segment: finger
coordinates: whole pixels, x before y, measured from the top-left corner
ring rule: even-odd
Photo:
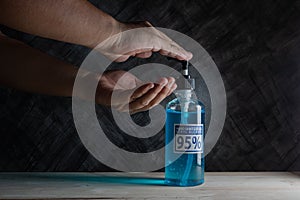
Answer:
[[[130,108],[130,113],[133,114],[139,112],[145,111],[150,109],[156,106],[157,105],[166,97],[170,90],[168,87],[164,87],[158,95],[146,106],[139,108],[136,109]]]
[[[114,61],[117,62],[124,62],[130,58],[128,57],[132,57],[147,58],[151,57],[152,53],[152,52],[156,52],[160,50],[159,49],[153,48],[145,48],[143,49],[139,49],[125,53],[124,55],[117,55],[119,56],[115,55],[114,57],[115,57]]]
[[[141,48],[135,49],[124,54],[125,55],[132,56],[136,56],[138,54],[146,52],[152,52],[153,50],[152,46],[150,49],[150,47],[148,48]]]
[[[150,109],[157,105],[164,99],[167,97],[170,90],[170,88],[166,87],[164,87],[162,91],[161,89],[161,92],[150,102],[146,108],[146,109]]]
[[[185,60],[189,60],[190,59],[186,59],[180,56],[176,55],[175,58],[181,61]],[[169,55],[169,57],[170,57],[170,56]]]
[[[125,62],[127,60],[129,60],[127,59],[131,56],[129,55],[124,55],[120,56],[113,61],[118,62]]]
[[[157,91],[152,90],[150,91],[137,101],[130,104],[130,108],[131,112],[136,111],[136,110],[143,111],[147,110],[152,107],[153,107],[154,103],[156,106],[158,103],[172,92],[174,91],[174,89],[178,86],[174,86],[175,82],[175,80],[173,77],[172,77],[165,78],[168,80],[168,84],[164,87],[158,88]],[[159,98],[157,100],[157,97],[161,97]]]
[[[153,83],[147,83],[149,84],[145,84],[136,89],[133,94],[132,94],[130,98],[129,103],[139,98],[145,94],[151,89],[155,86],[154,85]]]
[[[161,50],[158,52],[162,55],[174,58],[176,58],[176,56],[179,56],[177,54],[173,53],[170,51],[165,50]]]
[[[170,89],[169,93],[166,95],[168,96],[172,94],[177,87],[177,84],[175,82]]]
[[[149,109],[158,104],[165,98],[171,94],[177,87],[176,82],[175,84],[175,79],[172,77],[168,77],[167,79],[169,80],[169,84],[165,86],[157,96],[149,103],[148,108]]]
[[[127,105],[134,100],[136,99],[134,98],[138,98],[149,91],[150,89],[154,87],[154,84],[152,83],[147,83],[149,84],[145,84],[136,89],[120,90],[115,90],[113,91],[110,105],[115,106],[123,105]]]
[[[175,42],[173,41],[169,38],[165,38],[163,44],[162,42],[162,47],[160,53],[166,56],[172,57],[175,58],[182,60],[190,60],[192,57],[193,56],[191,52],[189,52],[184,49],[179,45]]]
[[[169,44],[165,46],[169,49],[170,49],[170,51],[175,53],[178,56],[185,59],[186,60],[190,60],[192,57],[193,56],[191,52],[186,51],[185,49],[175,42],[176,41],[171,40],[171,42],[167,43]]]
[[[152,89],[139,98],[134,101],[130,103],[129,108],[130,106],[130,110],[134,110],[139,109],[148,105],[161,91],[164,87],[164,86],[168,84],[168,82],[166,78],[162,79],[160,84],[158,84]]]
[[[175,82],[175,78],[171,77],[167,77],[168,83],[166,86],[169,88],[171,88]]]
[[[142,108],[147,106],[159,93],[163,88],[163,87],[156,85],[153,89],[149,91],[141,97],[138,99],[130,103],[129,106],[130,110],[134,110]]]
[[[173,58],[179,58],[181,60],[188,60],[188,57],[183,53],[180,51],[184,51],[182,49],[176,46],[169,45],[171,46],[167,49],[165,49],[163,53],[168,55],[165,55]]]
[[[145,52],[136,54],[136,57],[143,58],[147,58],[151,57],[152,53],[151,51],[147,51],[149,52]]]

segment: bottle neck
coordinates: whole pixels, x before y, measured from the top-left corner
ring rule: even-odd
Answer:
[[[175,94],[177,98],[180,102],[188,101],[195,98],[194,93],[195,92],[191,89],[184,89],[182,90],[177,90],[175,93]]]

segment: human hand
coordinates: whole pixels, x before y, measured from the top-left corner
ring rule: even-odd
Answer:
[[[172,93],[176,88],[177,86],[174,78],[170,77],[161,78],[158,83],[148,82],[150,83],[144,83],[132,74],[128,72],[120,70],[114,70],[112,71],[108,71],[103,73],[99,82],[96,93],[96,103],[110,106],[115,109],[119,111],[124,112],[128,111],[132,114],[139,112],[148,110],[159,104],[162,100]]]
[[[114,29],[112,36],[107,39],[99,44],[96,48],[107,57],[112,60],[118,62],[122,62],[127,60],[130,56],[134,56],[142,58],[147,58],[151,56],[153,52],[158,52],[163,55],[175,58],[179,60],[190,60],[192,57],[192,53],[188,52],[176,43],[163,33],[155,28],[148,22],[126,23],[121,23],[119,22]]]

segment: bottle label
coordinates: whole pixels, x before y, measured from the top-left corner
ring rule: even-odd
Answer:
[[[175,140],[174,144],[174,152],[177,153],[184,153],[182,152],[189,153],[203,153],[203,149],[204,145],[203,140],[203,135],[204,131],[203,128],[203,124],[175,124],[174,127]]]

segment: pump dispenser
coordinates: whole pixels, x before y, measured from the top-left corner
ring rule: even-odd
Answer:
[[[203,104],[199,101],[197,99],[194,93],[195,85],[195,80],[190,76],[189,71],[190,63],[186,61],[182,63],[182,77],[177,80],[177,89],[175,92],[176,98],[168,103],[166,107],[166,128],[165,126],[166,136],[165,163],[165,176],[166,184],[178,186],[192,186],[202,184],[204,180],[204,122],[205,112]]]

